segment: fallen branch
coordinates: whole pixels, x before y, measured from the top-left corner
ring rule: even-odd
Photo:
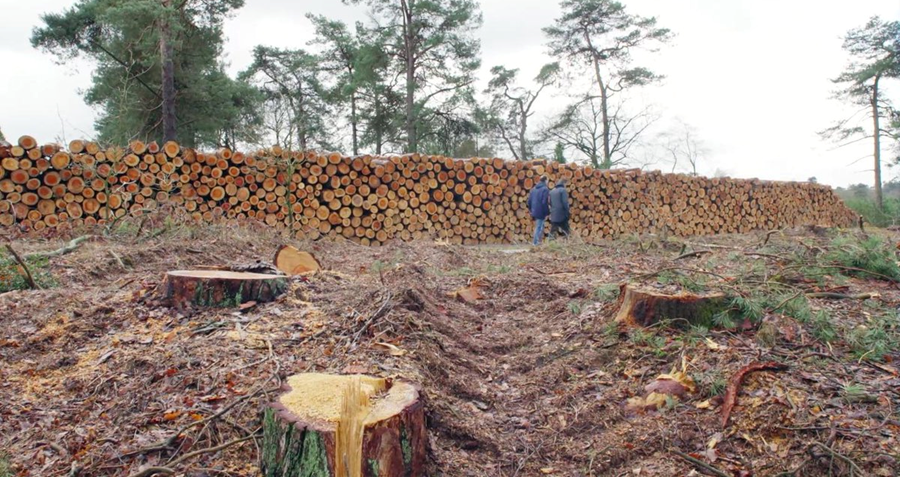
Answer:
[[[814,293],[807,293],[806,296],[808,298],[817,298],[840,299],[861,300],[865,300],[879,297],[879,295],[875,293],[863,293],[850,295],[838,293],[830,292],[816,292]]]
[[[686,242],[684,243],[693,247],[700,247],[713,249],[736,250],[741,250],[738,247],[722,245],[706,243]]]
[[[676,261],[688,258],[695,257],[699,257],[706,254],[712,253],[712,250],[700,250],[692,252],[683,253],[672,260]]]
[[[275,391],[280,390],[280,387],[273,390],[265,390],[261,387],[253,392],[237,399],[216,413],[207,417],[190,423],[179,429],[169,437],[152,445],[124,454],[117,458],[123,458],[135,455],[164,450],[172,447],[180,435],[190,429],[218,418],[228,412],[240,403],[249,399],[263,392]]]
[[[744,255],[750,257],[757,257],[770,258],[775,259],[781,261],[786,261],[786,258],[778,255],[772,254],[763,253],[755,252],[745,252]]]
[[[852,469],[860,475],[866,475],[855,462],[851,459],[839,453],[830,447],[820,442],[816,441],[810,445],[810,450],[814,447],[818,447],[824,450],[829,453],[832,459],[836,458],[845,462],[850,465]]]
[[[731,475],[711,465],[701,461],[677,449],[672,448],[671,452],[693,465],[700,471],[708,475],[712,475],[718,477],[731,477]]]
[[[202,449],[186,454],[168,463],[166,467],[158,466],[150,467],[129,476],[130,477],[149,477],[158,474],[173,474],[177,472],[172,468],[189,459],[203,454],[217,452],[236,444],[255,438],[255,434],[247,436],[229,441],[220,445],[214,447]]]
[[[5,246],[7,250],[11,253],[15,260],[21,267],[24,271],[25,278],[31,289],[36,290],[42,289],[35,281],[26,263],[22,258],[13,248],[11,244],[6,244]]]
[[[897,283],[900,282],[896,279],[892,277],[875,272],[860,268],[843,266],[837,265],[816,265],[816,267],[823,268],[838,269],[840,270],[851,271],[863,274],[868,274],[873,277],[877,277],[893,283]]]
[[[67,254],[77,249],[80,245],[82,243],[91,237],[90,235],[84,235],[76,238],[70,241],[64,246],[56,250],[44,252],[34,252],[25,256],[26,259],[45,258],[53,257]]]
[[[127,268],[119,255],[114,252],[112,249],[108,250],[109,254],[114,258],[120,267],[124,270],[128,269]]]
[[[776,230],[772,230],[768,231],[764,240],[761,245],[761,247],[763,247],[767,245],[772,235],[778,232],[781,232],[781,230],[777,229]]]
[[[368,318],[364,324],[354,333],[351,343],[351,345],[358,343],[361,336],[374,321],[388,314],[392,308],[391,300],[393,295],[388,291],[387,295],[380,308]]]
[[[699,269],[679,267],[668,267],[656,271],[638,276],[636,279],[641,280],[653,277],[667,271],[684,271],[703,274],[713,276],[720,279],[724,281],[729,281],[729,279],[721,275],[711,272]]]
[[[800,291],[784,300],[775,307],[771,309],[773,313],[785,306],[787,303],[797,298],[803,294],[803,293],[804,292]]]
[[[777,362],[766,362],[764,363],[752,363],[742,368],[736,373],[732,377],[729,382],[722,407],[722,415],[721,424],[723,428],[727,425],[732,410],[736,403],[739,390],[743,380],[746,375],[752,372],[764,370],[771,370],[776,371],[788,369],[788,366]]]

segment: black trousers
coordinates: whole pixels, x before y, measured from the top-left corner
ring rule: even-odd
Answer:
[[[568,237],[570,235],[569,220],[567,219],[562,222],[551,222],[551,228],[549,236],[550,240],[556,238],[561,232],[564,237]]]

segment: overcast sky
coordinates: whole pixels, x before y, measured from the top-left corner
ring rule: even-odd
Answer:
[[[663,84],[647,90],[642,96],[663,115],[662,125],[677,117],[694,126],[710,152],[699,171],[711,176],[718,168],[733,176],[785,180],[804,180],[811,176],[833,186],[872,181],[870,149],[867,143],[834,151],[834,145],[821,140],[816,133],[855,109],[829,98],[833,79],[848,62],[841,51],[842,35],[877,14],[888,20],[900,19],[900,2],[893,0],[625,0],[630,12],[657,17],[660,25],[672,29],[678,36],[657,54],[642,60],[642,64],[667,77]],[[73,3],[63,0],[0,0],[4,28],[0,40],[0,127],[9,139],[28,133],[43,141],[93,136],[94,111],[84,105],[80,93],[90,85],[91,64],[84,60],[56,66],[52,56],[30,48],[29,36],[41,13],[61,11]],[[321,13],[348,21],[365,18],[363,7],[343,5],[339,0],[246,0],[246,6],[225,24],[228,71],[234,73],[248,66],[252,48],[259,44],[288,48],[304,48],[312,35],[305,12]],[[498,64],[521,69],[523,78],[533,77],[548,60],[542,28],[551,23],[560,10],[553,0],[481,0],[484,25],[478,35],[482,39],[483,82],[490,67]],[[539,117],[553,114],[566,100],[561,92],[540,102]],[[886,178],[897,176],[900,171],[887,170]]]

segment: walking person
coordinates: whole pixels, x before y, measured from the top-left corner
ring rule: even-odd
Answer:
[[[561,232],[567,238],[570,234],[569,224],[570,212],[570,207],[564,179],[559,179],[556,183],[554,188],[549,194],[549,198],[550,212],[549,216],[551,224],[550,238],[553,239]]]
[[[531,189],[528,199],[528,207],[531,214],[535,221],[535,229],[533,239],[533,245],[540,245],[543,238],[545,221],[550,214],[549,201],[549,196],[550,192],[547,186],[547,176],[542,176],[537,184]]]

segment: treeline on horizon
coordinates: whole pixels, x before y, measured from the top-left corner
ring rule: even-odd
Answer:
[[[277,144],[290,149],[341,150],[355,155],[417,152],[462,157],[502,157],[521,160],[543,157],[562,162],[575,160],[601,169],[665,164],[664,169],[697,174],[698,164],[708,153],[693,127],[682,122],[661,133],[649,133],[658,117],[652,109],[629,100],[638,89],[661,81],[663,77],[634,59],[635,51],[656,53],[676,35],[651,16],[636,15],[616,0],[562,0],[559,17],[548,21],[542,32],[551,59],[532,79],[504,65],[491,66],[488,78],[479,78],[481,13],[477,0],[342,0],[347,7],[365,9],[368,20],[351,25],[322,15],[306,14],[315,37],[302,49],[284,49],[260,44],[252,51],[252,62],[235,77],[228,76],[223,65],[224,20],[244,6],[244,0],[81,0],[65,12],[43,14],[31,37],[33,46],[54,55],[61,64],[79,56],[96,60],[92,85],[84,94],[85,101],[99,111],[95,126],[101,142],[124,144],[133,139],[177,140],[188,147],[239,147]],[[881,204],[880,149],[895,146],[900,135],[900,118],[883,89],[900,76],[900,22],[872,18],[866,25],[846,33],[844,49],[853,60],[835,80],[837,97],[863,107],[863,113],[839,121],[821,135],[839,142],[875,140],[875,202]],[[565,89],[567,102],[557,114],[538,121],[538,99]],[[589,84],[574,82],[574,77],[589,78]]]

